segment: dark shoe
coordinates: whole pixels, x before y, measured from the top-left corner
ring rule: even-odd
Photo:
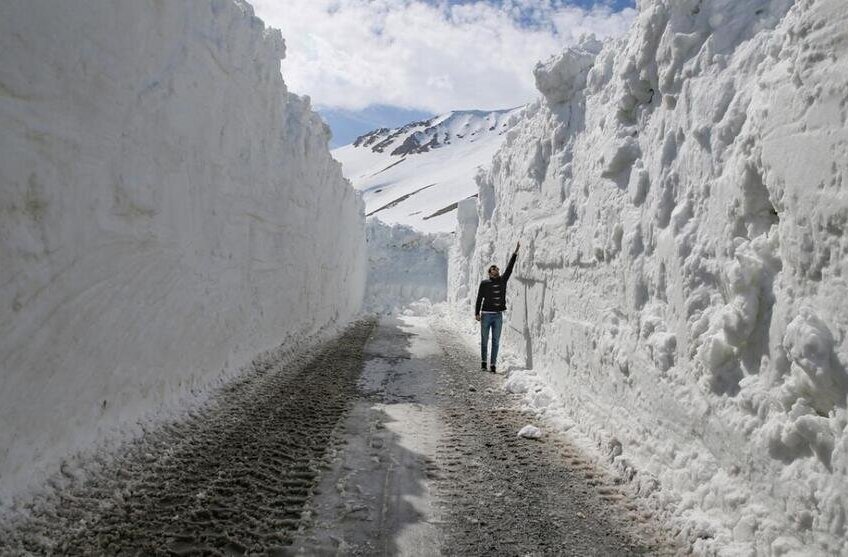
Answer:
[[[496,367],[495,365],[491,365],[489,371],[492,373],[496,373]]]
[[[482,371],[486,371],[487,367],[486,362],[484,361],[482,362],[481,363],[481,369]]]

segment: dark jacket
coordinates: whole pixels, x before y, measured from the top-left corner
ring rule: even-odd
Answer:
[[[483,311],[502,311],[506,310],[506,290],[507,282],[511,274],[516,261],[517,253],[513,253],[503,274],[494,279],[488,278],[481,282],[478,291],[475,307],[475,315],[479,315]]]

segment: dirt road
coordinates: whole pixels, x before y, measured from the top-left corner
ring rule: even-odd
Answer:
[[[517,399],[500,388],[503,377],[478,371],[475,355],[446,329],[432,326],[425,318],[405,317],[355,323],[339,338],[287,362],[264,361],[237,383],[229,386],[192,419],[164,427],[129,447],[126,453],[80,482],[34,504],[31,517],[18,519],[0,533],[0,554],[237,555],[247,554],[306,555],[620,555],[668,553],[658,542],[654,526],[564,438],[548,434],[541,442],[519,438],[515,433],[532,418],[519,412]]]

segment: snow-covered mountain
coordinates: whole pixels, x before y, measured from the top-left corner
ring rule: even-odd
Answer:
[[[363,195],[368,216],[376,216],[384,222],[405,224],[425,232],[451,232],[456,228],[456,203],[478,193],[474,177],[480,168],[489,165],[494,154],[503,142],[506,132],[515,125],[522,108],[494,111],[455,111],[424,121],[413,122],[395,129],[381,128],[359,137],[352,144],[333,150],[333,155],[342,163],[344,174]]]

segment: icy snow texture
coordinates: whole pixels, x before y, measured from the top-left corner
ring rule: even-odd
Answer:
[[[450,241],[445,235],[427,234],[404,225],[388,225],[375,218],[370,218],[366,227],[366,235],[368,262],[368,274],[364,305],[367,310],[379,313],[391,313],[423,298],[429,303],[445,302],[446,298],[447,274],[447,263],[446,254]]]
[[[223,371],[235,371],[255,354],[348,318],[359,309],[364,289],[365,267],[363,207],[326,148],[328,132],[306,100],[287,93],[279,71],[284,44],[279,31],[267,29],[242,0],[198,0],[190,2],[139,0],[55,2],[46,0],[11,0],[0,5],[0,347],[0,502],[58,468],[60,459],[90,446],[208,384]]]
[[[590,41],[537,68],[537,80],[545,98],[528,108],[525,120],[509,132],[489,171],[480,180],[477,214],[461,206],[457,242],[450,255],[449,297],[467,313],[483,270],[519,238],[524,243],[511,284],[505,339],[555,392],[577,427],[607,452],[611,462],[654,505],[674,518],[677,535],[698,550],[731,554],[848,554],[848,435],[846,409],[848,350],[848,102],[848,5],[842,0],[645,0],[629,36],[605,45],[591,64],[585,62],[598,51]],[[526,388],[516,378],[510,388]]]

